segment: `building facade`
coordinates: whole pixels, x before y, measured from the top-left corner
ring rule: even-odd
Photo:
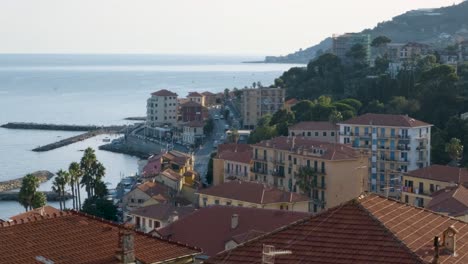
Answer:
[[[420,168],[426,167],[430,165],[430,153],[431,124],[426,123],[404,115],[372,114],[366,114],[348,120],[339,124],[339,142],[343,144],[350,144],[353,148],[365,151],[370,154],[369,185],[369,191],[400,199],[401,179],[403,173]]]
[[[432,199],[432,195],[436,192],[455,185],[464,185],[468,187],[468,169],[448,166],[440,165],[432,165],[424,168],[410,171],[403,174],[403,183],[401,201],[413,205],[421,207],[426,207]]]
[[[371,51],[370,50],[371,39],[369,34],[351,33],[347,33],[342,35],[333,35],[332,40],[333,41],[332,46],[332,53],[339,57],[344,64],[349,63],[350,59],[348,53],[353,46],[359,44],[365,48],[366,52],[366,56],[365,61],[370,62]]]
[[[204,129],[204,123],[199,121],[193,121],[183,126],[182,141],[185,144],[192,145],[201,144],[202,141],[204,136],[203,127]]]
[[[187,97],[188,100],[189,98],[189,101],[195,102],[199,104],[204,107],[206,106],[205,103],[205,97],[204,95],[197,92],[190,92]]]
[[[188,101],[180,106],[180,112],[181,120],[182,122],[203,121],[203,111],[202,113],[203,108],[201,104],[192,101]]]
[[[260,118],[264,116],[269,114],[273,114],[284,107],[285,89],[281,88],[260,88],[256,89],[242,89],[240,113],[241,112],[243,124],[243,127],[247,129],[253,129],[257,124]]]
[[[178,105],[177,94],[166,90],[159,90],[159,91],[152,93],[150,98],[147,101],[146,133],[146,135],[151,136],[160,136],[160,131],[156,128],[167,126],[173,126],[177,123],[178,117]]]
[[[296,136],[301,137],[305,137],[320,141],[335,143],[338,141],[338,126],[334,124],[329,122],[317,121],[306,121],[295,124],[288,128],[290,138],[291,137]]]
[[[251,175],[251,180],[268,184],[287,191],[305,193],[299,186],[301,181],[299,173],[304,166],[312,171],[312,182],[309,195],[312,201],[310,205],[310,211],[315,213],[338,205],[345,201],[357,196],[367,190],[368,166],[368,156],[364,155],[347,145],[334,143],[322,142],[303,137],[278,137],[252,145],[253,151],[253,163]]]
[[[224,182],[229,178],[234,178],[242,180],[250,180],[250,172],[252,161],[251,162],[252,154],[252,148],[247,144],[241,144],[229,143],[227,144],[222,144],[218,145],[216,156],[213,159],[213,185],[217,185]],[[247,173],[244,171],[247,170]]]

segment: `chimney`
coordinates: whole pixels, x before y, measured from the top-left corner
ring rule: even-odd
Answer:
[[[231,228],[232,230],[237,228],[238,226],[239,218],[238,214],[233,214],[231,218]]]
[[[443,245],[447,251],[448,251],[455,257],[457,256],[456,249],[456,235],[458,232],[453,225],[449,227],[443,232]]]
[[[436,236],[434,238],[434,257],[432,263],[433,264],[438,264],[439,262],[439,238],[440,237]]]
[[[119,232],[119,248],[117,252],[116,257],[120,262],[122,264],[135,264],[134,245],[134,233],[132,230],[126,229],[121,229]]]

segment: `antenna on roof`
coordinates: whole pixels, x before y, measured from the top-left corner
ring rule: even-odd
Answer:
[[[275,262],[275,257],[278,256],[283,255],[287,255],[292,254],[292,251],[288,250],[275,250],[275,247],[271,245],[267,245],[263,244],[262,259],[262,264],[274,264]]]

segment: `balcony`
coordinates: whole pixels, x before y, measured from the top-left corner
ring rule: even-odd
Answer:
[[[404,151],[409,151],[412,149],[408,146],[400,145],[398,147],[397,145],[397,150]]]
[[[267,159],[265,158],[255,157],[251,159],[255,162],[261,162],[266,163],[267,161]]]
[[[427,191],[421,190],[418,188],[411,187],[407,186],[403,186],[402,188],[402,192],[410,193],[420,195],[426,196],[430,196],[431,194]]]
[[[257,168],[251,168],[251,172],[259,174],[267,175],[268,174],[268,170],[267,169]]]
[[[425,145],[420,145],[415,149],[419,150],[423,150],[427,149],[427,146]]]
[[[400,163],[405,163],[405,164],[410,162],[409,159],[405,158],[407,159],[402,158],[398,160],[396,160]]]
[[[312,203],[317,205],[320,206],[325,206],[326,202],[323,200],[315,198],[311,199],[311,201]]]
[[[276,172],[275,171],[271,173],[272,176],[284,178],[285,176],[284,171],[282,172],[278,172],[280,171]]]

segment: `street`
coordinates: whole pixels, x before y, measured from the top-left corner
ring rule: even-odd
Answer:
[[[207,183],[206,178],[206,174],[208,169],[208,165],[210,157],[210,154],[216,150],[214,147],[216,140],[218,144],[225,142],[223,141],[225,140],[220,138],[225,136],[225,128],[226,122],[223,118],[218,120],[214,120],[214,127],[213,132],[210,136],[205,138],[205,142],[200,148],[195,151],[195,166],[194,164],[195,169],[200,175],[201,179],[203,183]],[[209,112],[212,119],[215,115],[222,116],[222,109],[210,108]]]

